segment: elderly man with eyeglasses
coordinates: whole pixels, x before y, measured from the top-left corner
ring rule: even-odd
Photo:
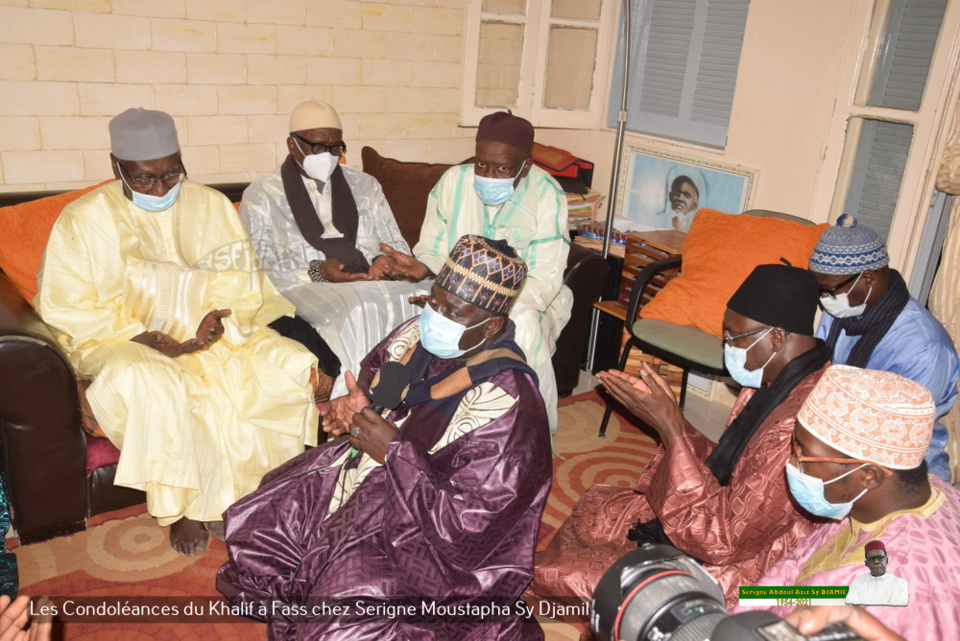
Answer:
[[[725,361],[732,377],[743,387],[718,443],[713,443],[686,420],[667,382],[645,364],[639,378],[614,370],[597,374],[605,389],[623,406],[659,434],[661,446],[633,488],[607,485],[590,486],[544,552],[537,553],[532,590],[541,597],[581,596],[588,601],[605,570],[622,555],[646,542],[671,544],[700,561],[723,587],[728,605],[736,604],[738,587],[756,581],[780,557],[817,526],[790,499],[782,467],[789,454],[796,413],[829,363],[829,349],[813,336],[817,294],[816,281],[807,270],[782,264],[758,265],[729,300],[723,321]]]
[[[380,252],[382,243],[410,252],[379,183],[370,175],[342,163],[347,150],[340,117],[332,106],[322,101],[307,101],[296,106],[290,115],[286,145],[289,154],[277,169],[253,181],[244,192],[239,212],[272,283],[298,307],[298,314],[314,326],[339,361],[333,367],[321,366],[327,374],[336,375],[340,369],[357,373],[361,359],[397,325],[417,315],[421,309],[409,301],[410,297],[428,294],[429,284],[392,280],[387,271],[391,260]],[[336,383],[332,397],[347,393],[343,376]]]
[[[209,533],[222,533],[222,512],[233,502],[255,489],[264,474],[316,443],[319,417],[314,400],[316,358],[306,349],[268,329],[268,324],[293,313],[293,306],[280,295],[261,271],[252,247],[231,203],[219,192],[187,179],[172,116],[143,108],[127,110],[110,121],[111,163],[116,179],[65,206],[51,233],[38,279],[37,311],[52,328],[78,374],[92,381],[80,403],[88,406],[100,429],[121,451],[115,483],[146,491],[148,512],[170,529],[170,542],[180,554],[198,554],[205,549]]]
[[[842,214],[834,226],[823,232],[810,259],[809,268],[817,278],[820,290],[820,304],[825,312],[816,333],[831,349],[834,363],[893,372],[914,380],[930,390],[936,403],[938,419],[926,457],[931,473],[947,481],[951,481],[953,465],[945,450],[949,437],[948,430],[939,419],[949,412],[957,400],[960,375],[960,359],[949,335],[937,319],[912,296],[898,271],[889,267],[889,258],[885,244],[873,230],[861,224],[850,214]]]

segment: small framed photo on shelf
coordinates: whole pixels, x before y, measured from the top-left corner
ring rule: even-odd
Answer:
[[[658,229],[673,229],[686,232],[699,208],[709,208],[736,214],[748,209],[751,203],[757,171],[740,166],[707,160],[627,143],[624,148],[621,164],[615,216]]]

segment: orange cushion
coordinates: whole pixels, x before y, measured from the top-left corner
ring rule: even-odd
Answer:
[[[675,324],[694,327],[718,337],[722,337],[722,322],[728,300],[757,265],[777,263],[782,256],[796,267],[807,268],[809,259],[821,234],[830,224],[808,225],[776,218],[729,214],[707,208],[698,210],[682,247],[682,273],[668,283],[654,298],[641,309],[640,317],[667,321]]]
[[[0,208],[0,238],[4,239],[0,246],[0,267],[9,277],[26,301],[32,305],[37,291],[36,277],[42,262],[43,252],[53,226],[63,208],[77,198],[111,181],[105,182],[83,189]]]

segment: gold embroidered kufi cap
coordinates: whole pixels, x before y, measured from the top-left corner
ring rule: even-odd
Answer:
[[[806,429],[824,443],[853,458],[870,461],[892,469],[912,469],[921,464],[930,442],[936,413],[931,394],[924,386],[897,374],[884,371],[863,369],[845,365],[832,365],[825,372],[800,409],[797,419]]]
[[[528,267],[517,255],[515,250],[504,240],[493,240],[477,235],[464,235],[459,240],[447,258],[435,281],[437,285],[446,291],[478,307],[497,314],[506,314],[523,285]]]

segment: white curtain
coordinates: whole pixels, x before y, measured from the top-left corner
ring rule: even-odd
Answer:
[[[939,268],[933,283],[928,303],[929,309],[945,327],[956,345],[960,336],[960,198],[955,198],[951,212],[946,239]],[[958,104],[954,117],[954,130],[942,157],[936,185],[939,190],[954,196],[960,196],[960,104]],[[946,449],[951,461],[953,480],[960,478],[958,467],[960,460],[960,441],[957,437],[960,432],[960,406],[955,405],[943,420],[950,436]]]

